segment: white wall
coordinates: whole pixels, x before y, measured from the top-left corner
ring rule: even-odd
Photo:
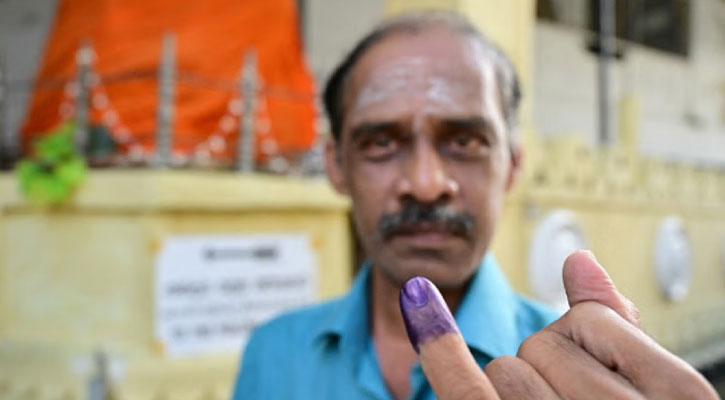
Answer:
[[[691,53],[688,58],[674,56],[635,45],[628,46],[623,60],[616,62],[613,73],[613,88],[615,101],[623,95],[634,94],[640,99],[640,118],[639,149],[644,155],[700,164],[725,166],[725,2],[717,0],[698,0],[692,2],[692,20]],[[576,29],[538,22],[535,30],[534,57],[534,87],[529,91],[534,97],[534,123],[543,137],[565,134],[580,134],[590,146],[596,144],[598,119],[597,110],[597,61],[594,55],[586,50],[586,37],[584,32]]]

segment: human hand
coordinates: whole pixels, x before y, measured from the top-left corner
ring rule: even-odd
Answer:
[[[546,399],[621,399],[719,399],[714,389],[696,370],[660,346],[639,328],[639,313],[634,305],[617,291],[610,278],[589,252],[579,251],[569,256],[565,262],[563,273],[564,284],[571,309],[562,317],[523,342],[516,357],[506,356],[495,359],[482,371],[474,360],[458,330],[454,320],[436,287],[424,278],[413,278],[404,285],[400,299],[401,307],[411,342],[418,352],[423,369],[433,389],[441,400]]]

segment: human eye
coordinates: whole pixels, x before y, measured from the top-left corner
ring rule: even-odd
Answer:
[[[467,157],[473,157],[481,155],[487,147],[487,143],[483,137],[477,133],[465,131],[452,133],[446,143],[446,147],[452,155]]]
[[[466,149],[477,145],[475,138],[468,134],[456,134],[453,139],[455,146],[461,149]]]
[[[387,132],[376,132],[371,134],[366,138],[360,142],[360,149],[365,157],[372,160],[383,160],[388,158],[395,154],[400,145],[398,138]]]

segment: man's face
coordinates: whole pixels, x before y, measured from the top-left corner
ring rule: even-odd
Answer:
[[[424,275],[443,288],[460,287],[474,272],[489,245],[502,205],[504,195],[513,180],[512,154],[494,70],[487,53],[476,39],[441,29],[432,29],[416,34],[396,34],[373,46],[358,62],[348,79],[344,101],[345,117],[338,147],[339,159],[332,161],[335,148],[328,148],[328,172],[333,186],[352,197],[355,226],[367,255],[388,280],[399,285],[412,276]]]

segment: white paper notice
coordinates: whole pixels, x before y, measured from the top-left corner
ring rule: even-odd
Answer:
[[[317,267],[314,253],[305,235],[274,235],[176,236],[166,239],[156,261],[155,292],[155,336],[163,343],[166,354],[173,356],[203,355],[240,350],[255,326],[286,310],[310,303],[316,298]]]

